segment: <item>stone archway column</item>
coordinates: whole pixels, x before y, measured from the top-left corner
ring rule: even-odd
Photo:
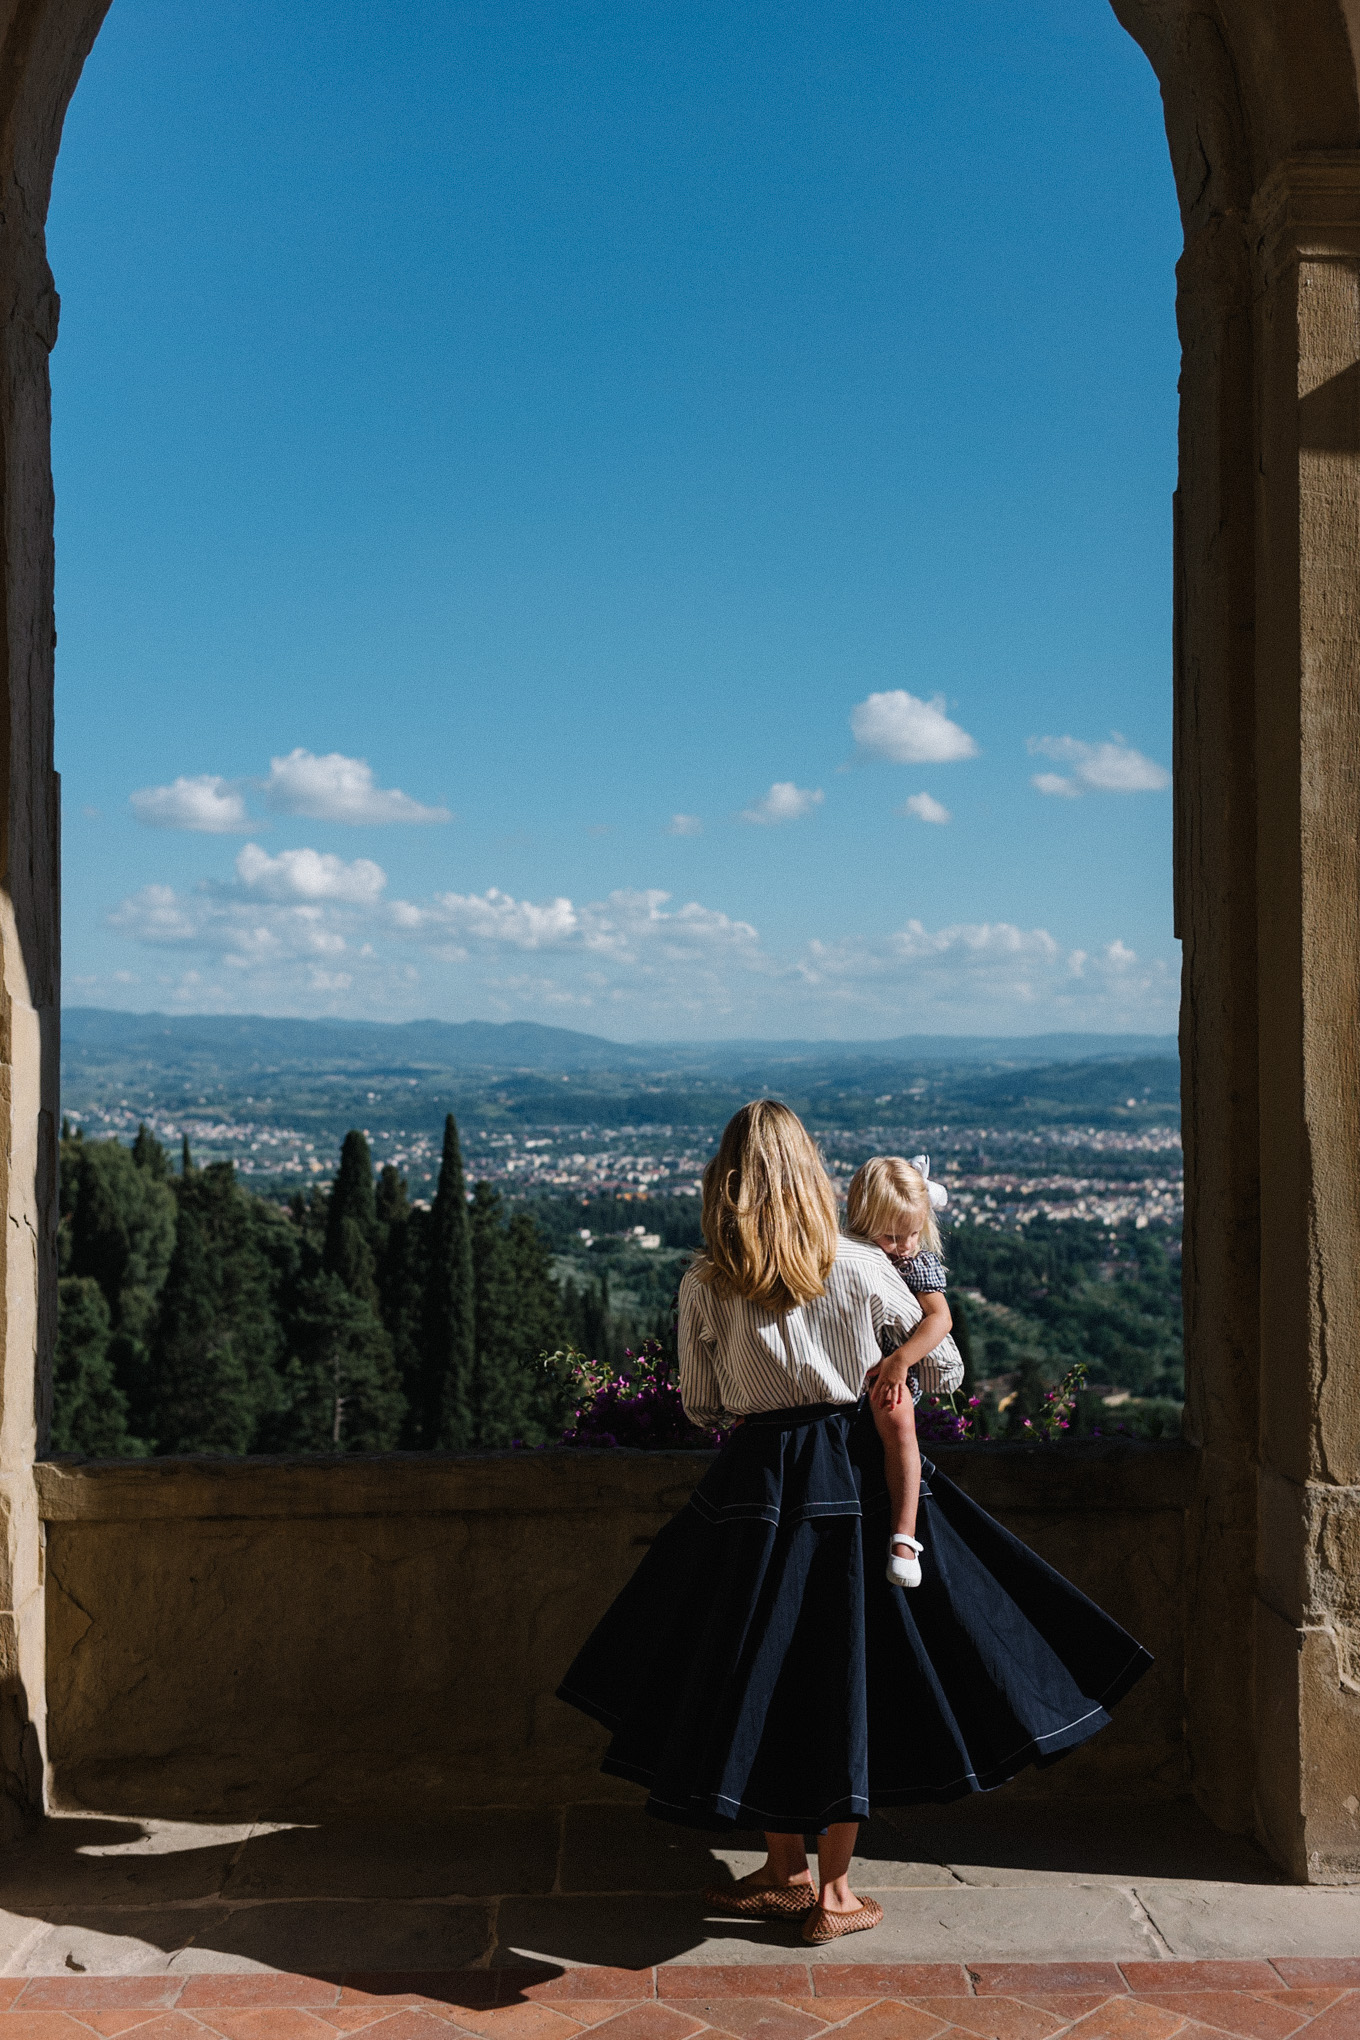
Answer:
[[[1260,1083],[1260,1408],[1254,1632],[1255,1802],[1260,1839],[1298,1878],[1325,1881],[1360,1875],[1360,155],[1330,154],[1291,158],[1266,178],[1253,206],[1259,441],[1256,538],[1256,874]]]
[[[1254,632],[1256,438],[1254,294],[1251,235],[1244,209],[1224,208],[1189,233],[1178,269],[1177,316],[1182,349],[1179,467],[1175,523],[1175,911],[1183,958],[1180,1036],[1186,1193],[1184,1248],[1187,1433],[1199,1449],[1199,1471],[1187,1549],[1186,1698],[1191,1778],[1197,1798],[1218,1825],[1241,1832],[1254,1826],[1250,1654],[1253,1619],[1259,1380],[1259,1175]]]
[[[109,0],[0,0],[0,1204],[5,1216],[0,1274],[4,1366],[0,1372],[0,1839],[12,1836],[42,1807],[44,1716],[43,1550],[33,1468],[47,1440],[56,1309],[58,1026],[60,961],[58,785],[53,763],[54,565],[48,357],[56,339],[59,305],[45,250],[45,219],[64,113]]]

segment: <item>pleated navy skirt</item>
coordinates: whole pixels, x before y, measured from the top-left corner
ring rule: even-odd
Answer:
[[[1029,1765],[1047,1765],[1090,1738],[1153,1660],[1133,1637],[926,1462],[918,1529],[924,1583],[908,1592],[887,1583],[888,1499],[881,1446],[867,1403],[777,1411],[749,1418],[733,1433],[685,1507],[666,1526],[573,1663],[557,1692],[613,1732],[601,1769],[648,1787],[648,1812],[689,1826],[807,1833],[888,1806],[950,1799],[998,1786]]]

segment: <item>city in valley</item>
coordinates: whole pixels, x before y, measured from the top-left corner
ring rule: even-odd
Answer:
[[[1168,1040],[1074,1037],[1020,1040],[630,1045],[528,1024],[373,1024],[74,1012],[64,1015],[62,1333],[76,1378],[94,1380],[101,1352],[127,1408],[126,1440],[101,1450],[170,1449],[172,1417],[156,1401],[177,1280],[191,1340],[211,1331],[192,1281],[175,1273],[184,1212],[197,1212],[233,1265],[223,1297],[255,1293],[260,1353],[246,1368],[271,1387],[238,1415],[239,1450],[327,1449],[328,1423],[349,1450],[440,1442],[422,1432],[396,1375],[419,1379],[420,1285],[441,1174],[455,1153],[470,1213],[477,1278],[503,1284],[501,1313],[528,1379],[554,1348],[618,1372],[647,1340],[672,1353],[674,1292],[700,1240],[701,1175],[730,1113],[752,1096],[780,1096],[805,1118],[840,1189],[870,1154],[924,1155],[949,1194],[942,1219],[954,1325],[985,1434],[1005,1436],[1044,1413],[1057,1383],[1080,1380],[1072,1420],[1080,1433],[1174,1434],[1182,1396],[1180,1261],[1183,1188],[1176,1057]],[[125,1227],[151,1237],[148,1198],[167,1214],[158,1281],[133,1297],[99,1272],[100,1199],[130,1199]],[[555,1401],[527,1387],[513,1416],[489,1417],[463,1443],[551,1442],[571,1416],[565,1385]],[[337,1338],[362,1345],[352,1297],[369,1309],[370,1417],[360,1420],[361,1395],[326,1388]],[[336,1198],[352,1200],[367,1239],[348,1304],[324,1288],[339,1248]],[[298,1389],[298,1366],[316,1373],[315,1395]],[[206,1449],[195,1431],[173,1449]]]

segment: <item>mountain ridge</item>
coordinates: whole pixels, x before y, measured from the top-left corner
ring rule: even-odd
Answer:
[[[997,1063],[1012,1067],[1176,1056],[1176,1037],[1132,1034],[904,1035],[869,1041],[818,1039],[760,1040],[738,1037],[705,1042],[629,1042],[530,1021],[377,1021],[330,1018],[318,1020],[256,1015],[186,1015],[74,1006],[62,1010],[63,1043],[77,1057],[161,1051],[172,1044],[181,1051],[315,1061],[326,1050],[342,1060],[385,1065],[395,1057],[453,1067],[527,1071],[745,1067],[754,1061],[772,1065],[806,1064],[883,1067],[902,1063],[951,1065]]]

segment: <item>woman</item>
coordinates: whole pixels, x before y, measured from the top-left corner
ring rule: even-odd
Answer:
[[[888,1508],[881,1444],[861,1397],[866,1372],[920,1320],[916,1301],[878,1248],[839,1235],[834,1192],[810,1136],[787,1106],[759,1100],[735,1114],[704,1177],[702,1223],[706,1248],[680,1286],[680,1388],[694,1423],[735,1427],[690,1501],[664,1530],[568,1671],[558,1694],[614,1731],[602,1769],[648,1786],[648,1812],[701,1828],[757,1827],[766,1831],[767,1863],[737,1886],[704,1894],[716,1908],[751,1917],[799,1916],[807,1943],[877,1926],[882,1908],[853,1894],[846,1879],[859,1821],[875,1806],[946,1799],[1000,1784],[1030,1763],[1046,1764],[1092,1736],[1151,1661],[1138,1643],[925,1462],[919,1520],[923,1582],[909,1597],[865,1557],[865,1525],[877,1552]],[[812,1884],[802,1837],[818,1832],[818,1884]]]

